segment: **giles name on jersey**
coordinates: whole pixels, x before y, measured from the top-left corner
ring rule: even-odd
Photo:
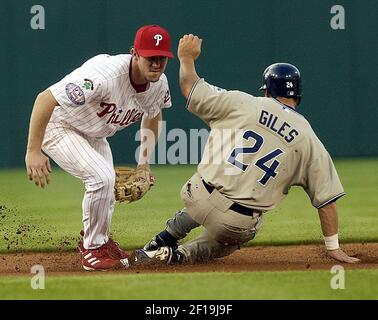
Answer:
[[[262,125],[266,127],[276,134],[283,138],[286,142],[290,143],[291,142],[295,139],[295,137],[299,135],[298,131],[291,126],[290,124],[285,121],[280,120],[278,116],[268,112],[269,111],[261,110],[261,113],[258,121]]]

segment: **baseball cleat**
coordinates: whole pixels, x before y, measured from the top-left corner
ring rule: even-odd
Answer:
[[[108,246],[108,250],[111,256],[116,259],[125,259],[129,257],[129,253],[126,251],[122,250],[119,246],[119,244],[110,238],[107,244],[106,245]]]
[[[106,271],[112,269],[120,269],[123,265],[120,260],[113,259],[109,254],[107,249],[109,249],[104,245],[99,248],[95,249],[88,249],[82,252],[82,265],[85,270],[90,271]]]
[[[139,249],[134,251],[128,259],[131,266],[147,264],[166,264],[181,263],[184,261],[182,253],[177,250],[172,249],[171,247],[165,246],[166,247],[161,247],[156,250],[152,251],[147,251],[143,249]]]
[[[154,256],[156,251],[146,251],[143,249],[140,249],[133,251],[128,259],[129,261],[130,266],[134,266],[142,264],[150,264],[155,262],[154,260]]]
[[[118,243],[113,240],[114,239],[109,238],[109,240],[105,245],[111,258],[116,260],[125,259],[129,257],[129,252],[125,251],[120,248]],[[78,244],[78,248],[80,253],[83,254],[86,250],[84,247],[83,243],[83,239],[81,238]],[[84,235],[84,231],[82,229],[80,232],[81,237],[85,236]]]

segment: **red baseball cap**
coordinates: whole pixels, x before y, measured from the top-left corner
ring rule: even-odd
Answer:
[[[170,49],[170,36],[167,30],[157,25],[148,25],[142,27],[137,31],[134,42],[134,47],[139,55],[143,57],[162,56],[173,58],[174,56]]]

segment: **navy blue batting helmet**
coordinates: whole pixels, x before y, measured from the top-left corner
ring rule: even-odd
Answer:
[[[259,90],[266,90],[269,96],[274,97],[282,97],[298,99],[298,105],[302,97],[301,78],[300,73],[298,69],[293,65],[286,63],[276,63],[271,65],[266,68],[263,74],[263,84]]]

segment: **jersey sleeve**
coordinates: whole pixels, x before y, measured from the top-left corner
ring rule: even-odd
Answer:
[[[228,91],[212,85],[208,83],[203,79],[199,79],[193,86],[189,94],[186,107],[190,111],[199,117],[207,123],[209,123],[213,120],[216,120],[222,117],[227,115],[226,103]]]
[[[313,206],[319,209],[345,195],[345,193],[332,160],[329,154],[320,141],[315,141],[312,152],[310,151],[312,155],[310,162],[306,170],[307,174],[306,175],[305,183],[303,187],[310,198]]]
[[[80,67],[69,74],[49,88],[55,98],[59,104],[63,109],[81,108],[92,103],[101,100],[103,89],[103,84],[99,81],[96,80],[97,78],[93,71],[89,71],[82,67]]]

